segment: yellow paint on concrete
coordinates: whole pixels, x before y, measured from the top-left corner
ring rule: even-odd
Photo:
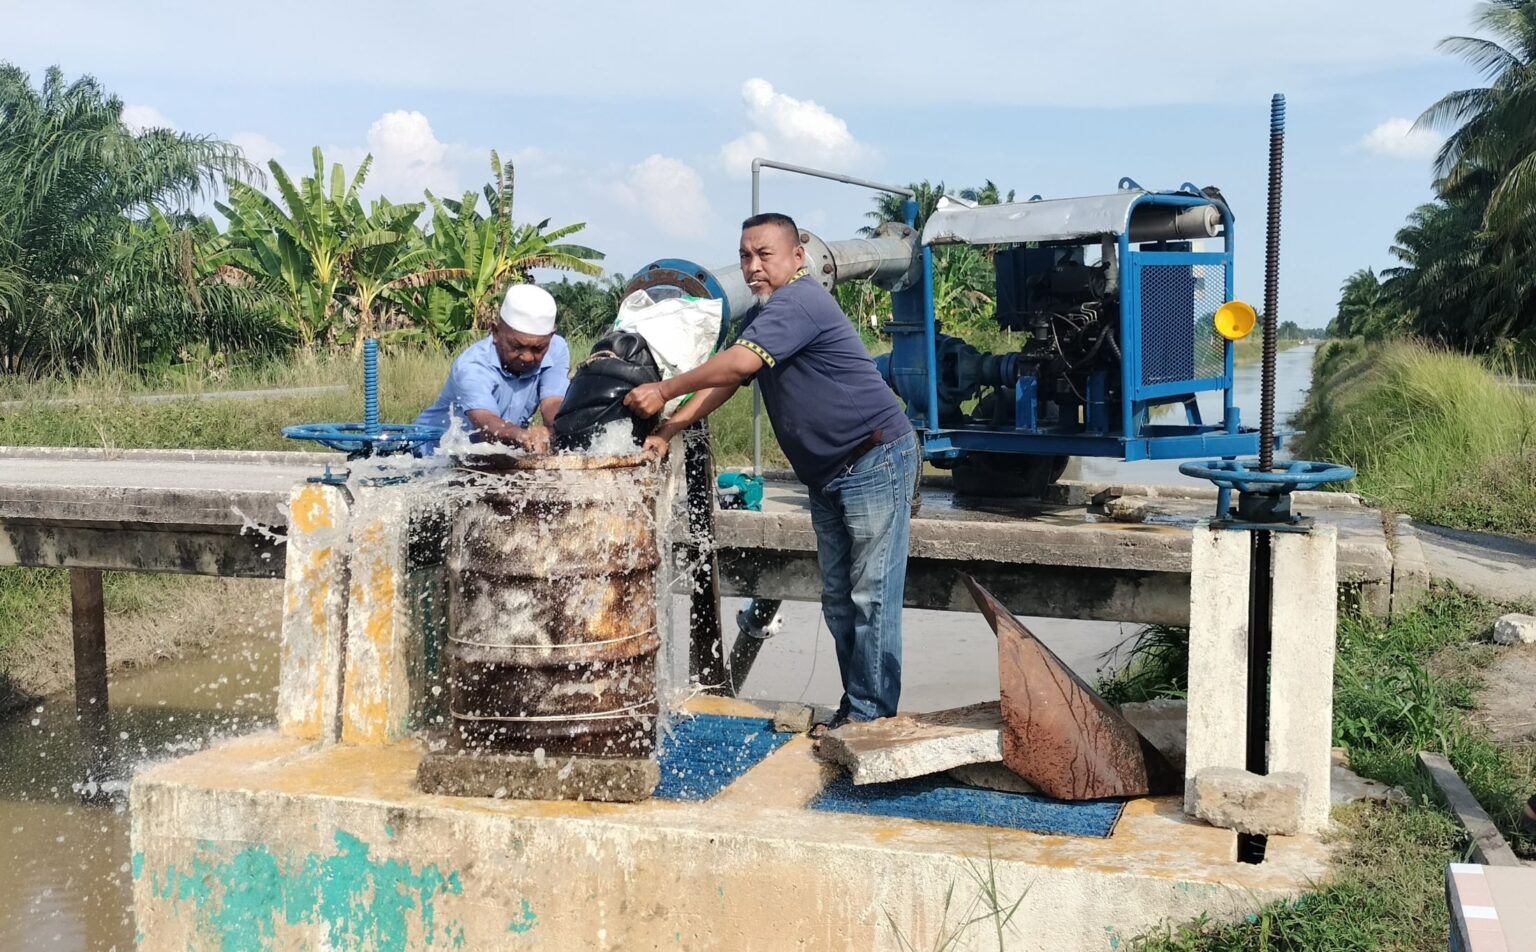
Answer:
[[[328,497],[328,487],[318,484],[311,484],[303,487],[290,505],[290,524],[302,533],[310,534],[323,529],[335,528],[335,520]]]
[[[384,551],[393,541],[393,535],[382,520],[374,520],[355,536],[350,603],[356,609],[349,623],[344,695],[343,742],[361,744],[380,744],[399,739],[405,730],[410,701],[401,651],[401,641],[407,634],[399,620],[398,592],[403,590],[405,580],[396,576],[404,564],[403,553]],[[351,623],[360,618],[361,625]]]

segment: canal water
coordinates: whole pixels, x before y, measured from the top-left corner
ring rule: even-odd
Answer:
[[[129,821],[121,792],[134,768],[199,750],[220,738],[272,726],[276,702],[277,668],[276,629],[256,628],[197,656],[115,674],[111,684],[111,729],[118,768],[105,803],[82,803],[76,782],[81,773],[72,699],[57,697],[0,719],[0,897],[0,949],[48,952],[126,952],[134,947]],[[996,640],[979,614],[907,610],[904,616],[905,665],[903,708],[916,711],[937,709],[997,698]],[[743,692],[746,697],[834,705],[841,693],[834,651],[815,603],[785,603],[783,632],[765,644]],[[1137,633],[1137,625],[1025,618],[1024,623],[1088,681],[1115,662],[1115,649]],[[1101,481],[1166,484],[1182,482],[1175,464],[1086,461],[1069,470],[1068,477]],[[1280,354],[1277,365],[1277,419],[1282,425],[1300,406],[1310,382],[1312,347],[1298,347]],[[1238,397],[1245,423],[1257,426],[1259,367],[1240,367]],[[727,600],[726,630],[741,601]],[[1202,408],[1208,419],[1219,419],[1218,403]],[[672,614],[684,625],[686,605]]]
[[[104,802],[82,803],[77,781],[82,775],[72,697],[56,697],[0,720],[0,897],[0,951],[125,952],[134,948],[128,819],[123,791],[133,769],[203,748],[216,739],[270,726],[275,720],[277,676],[277,630],[255,629],[196,656],[115,674],[110,686],[110,727],[114,767]]]

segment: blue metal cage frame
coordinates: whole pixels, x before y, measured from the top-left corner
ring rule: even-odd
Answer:
[[[1124,432],[1112,432],[1104,412],[1097,412],[1091,391],[1083,422],[1077,429],[1037,430],[1032,427],[1033,381],[1021,381],[1016,396],[1016,427],[1011,429],[941,427],[938,420],[937,329],[933,297],[932,247],[922,248],[922,280],[919,286],[895,295],[892,324],[897,346],[915,311],[921,311],[923,375],[926,379],[926,406],[911,406],[909,413],[921,436],[926,459],[954,459],[969,451],[1022,454],[1115,457],[1128,461],[1250,455],[1258,451],[1258,431],[1243,429],[1233,395],[1234,344],[1221,338],[1220,373],[1196,374],[1202,320],[1212,336],[1215,330],[1198,303],[1202,288],[1197,270],[1222,269],[1220,295],[1205,293],[1203,299],[1211,310],[1233,298],[1234,220],[1228,208],[1188,185],[1175,192],[1143,192],[1130,203],[1118,239],[1121,359],[1119,396]],[[1223,223],[1221,251],[1204,251],[1132,248],[1129,224],[1131,212],[1144,205],[1217,208]],[[1149,381],[1145,359],[1149,346],[1183,346],[1182,341],[1168,341],[1165,328],[1147,334],[1146,308],[1160,305],[1144,292],[1150,275],[1181,273],[1188,276],[1189,337],[1191,373]],[[1205,424],[1194,395],[1215,390],[1223,391],[1223,420]],[[1149,422],[1153,407],[1182,402],[1186,415],[1185,424],[1156,424]],[[1142,246],[1167,243],[1141,242]]]

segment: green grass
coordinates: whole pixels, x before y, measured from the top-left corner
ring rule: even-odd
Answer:
[[[1370,345],[1356,340],[1330,342],[1318,351],[1314,389],[1296,424],[1305,431],[1298,444],[1298,456],[1341,462],[1356,468],[1359,477],[1347,486],[1385,507],[1428,522],[1460,528],[1536,538],[1536,391],[1514,386],[1477,359],[1407,342]]]
[[[0,567],[0,671],[4,668],[5,654],[13,645],[39,635],[68,616],[71,603],[68,570]],[[103,595],[108,612],[114,616],[156,610],[172,599],[183,581],[182,577],[141,573],[122,573],[111,572],[103,574]]]
[[[1335,813],[1344,837],[1329,880],[1297,901],[1269,904],[1245,922],[1220,927],[1204,923],[1162,930],[1136,940],[1131,947],[1149,952],[1208,952],[1255,949],[1292,950],[1444,949],[1448,917],[1443,896],[1444,865],[1466,858],[1466,838],[1434,800],[1413,762],[1417,750],[1443,752],[1518,850],[1532,856],[1536,844],[1518,834],[1516,824],[1523,800],[1536,788],[1536,750],[1501,748],[1468,717],[1480,668],[1493,657],[1494,648],[1478,640],[1503,607],[1452,591],[1439,590],[1421,606],[1388,623],[1349,612],[1340,619],[1335,679],[1334,741],[1349,750],[1351,765],[1359,774],[1403,787],[1413,801],[1407,806],[1356,805]],[[1163,631],[1150,643],[1160,650],[1133,657],[1131,669],[1141,683],[1181,684],[1180,652],[1165,650],[1173,631]]]
[[[22,408],[0,410],[0,444],[154,449],[189,448],[252,450],[290,450],[317,449],[285,439],[279,430],[290,423],[360,420],[362,412],[361,364],[347,355],[225,369],[199,365],[150,379],[114,372],[93,373],[68,380],[39,380],[24,388],[11,380],[0,387],[0,399],[28,401]],[[404,349],[387,351],[381,358],[380,415],[387,422],[409,422],[437,397],[455,355],[442,351]],[[752,459],[751,394],[745,390],[710,417],[718,466],[746,466]],[[237,400],[193,400],[137,404],[129,398],[140,394],[209,393],[226,390],[305,388],[340,384],[349,388],[343,393]],[[788,467],[765,416],[763,459],[768,468]],[[41,401],[56,398],[83,400],[81,405],[50,405]],[[571,341],[572,354],[586,354],[590,342]]]

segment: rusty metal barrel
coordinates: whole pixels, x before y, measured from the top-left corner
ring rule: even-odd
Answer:
[[[658,467],[645,457],[552,456],[548,457],[463,457],[461,464],[474,472],[469,502],[454,513],[448,552],[450,618],[447,657],[451,719],[450,747],[473,752],[643,758],[654,753],[657,710],[657,568],[660,556],[655,527],[655,503],[660,481]]]

